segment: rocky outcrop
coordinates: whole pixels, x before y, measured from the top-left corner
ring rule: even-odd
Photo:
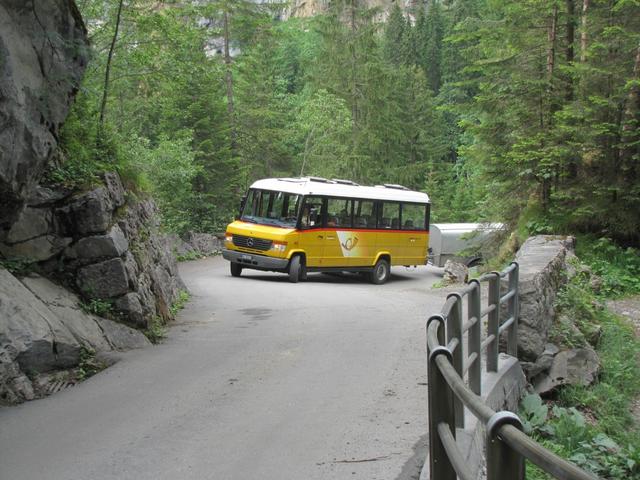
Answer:
[[[554,302],[561,287],[566,284],[568,267],[567,260],[568,256],[572,256],[575,240],[571,237],[565,237],[540,235],[528,238],[518,252],[515,259],[519,264],[519,298],[520,312],[518,330],[518,354],[519,358],[526,361],[533,362],[542,354],[548,341],[550,330],[555,317]]]
[[[27,203],[17,221],[12,225],[4,242],[0,242],[0,252],[5,258],[36,264],[35,268],[77,291],[87,300],[104,300],[114,307],[119,319],[134,326],[145,328],[158,316],[166,320],[171,318],[170,308],[185,287],[179,277],[174,257],[158,231],[158,214],[155,204],[149,199],[125,201],[125,192],[118,174],[108,173],[103,176],[103,183],[86,192],[57,192],[54,187],[47,189],[51,200],[47,202]]]
[[[20,215],[32,215],[22,210],[25,200],[35,186],[57,143],[60,128],[66,116],[82,77],[88,56],[86,33],[83,22],[73,1],[67,0],[26,1],[20,0],[6,0],[0,3],[0,230],[5,229]],[[51,240],[38,235],[38,241],[32,243],[30,251],[23,250],[23,254],[64,248],[64,245],[50,245]],[[14,236],[35,234],[49,219],[37,218],[31,232],[13,231]]]
[[[182,237],[175,234],[170,234],[165,236],[165,240],[168,250],[174,253],[178,258],[185,259],[191,259],[203,256],[219,255],[223,247],[223,234],[216,234],[189,232]]]
[[[284,11],[282,15],[283,20],[293,17],[311,17],[320,14],[326,13],[331,4],[331,0],[293,0]],[[386,18],[391,7],[397,3],[405,12],[412,13],[417,6],[423,4],[417,0],[364,0],[359,3],[359,7],[364,8],[376,9],[380,12],[379,16],[382,21]]]
[[[533,383],[536,393],[543,395],[548,393],[563,385],[591,385],[597,378],[600,371],[600,360],[597,354],[592,348],[587,347],[560,351],[554,356],[550,358],[550,364],[548,372],[537,376]]]
[[[75,367],[80,362],[82,351],[103,352],[145,347],[149,342],[141,332],[107,319],[100,318],[83,311],[79,298],[62,287],[38,275],[30,275],[20,281],[4,269],[0,268],[0,404],[9,404],[32,399],[36,396],[32,381],[38,374]]]

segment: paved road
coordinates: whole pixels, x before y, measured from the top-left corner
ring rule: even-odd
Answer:
[[[194,297],[162,345],[125,354],[120,362],[80,385],[45,399],[10,408],[0,409],[0,480],[205,479],[226,480],[417,479],[426,440],[426,380],[424,323],[427,312],[439,310],[445,293],[429,287],[439,278],[434,268],[393,268],[390,283],[377,287],[353,277],[333,277],[310,273],[308,283],[289,284],[285,275],[245,271],[241,278],[230,278],[226,261],[216,258],[182,264],[181,272]]]

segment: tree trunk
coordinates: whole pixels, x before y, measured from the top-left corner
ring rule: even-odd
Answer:
[[[227,104],[227,109],[231,130],[231,150],[232,156],[235,152],[237,136],[236,135],[235,113],[233,88],[232,61],[230,54],[230,45],[229,24],[228,11],[225,9],[223,17],[224,37],[224,55],[226,88]]]
[[[634,155],[640,155],[640,147],[635,143],[639,140],[640,114],[640,87],[637,82],[640,78],[640,43],[636,51],[632,80],[636,81],[633,83],[626,100],[625,108],[622,120],[621,151],[622,162],[630,171],[631,176],[635,179],[636,169],[636,163],[633,159]]]
[[[351,0],[350,5],[350,26],[352,33],[350,50],[352,65],[351,93],[352,99],[352,121],[354,133],[355,136],[355,133],[359,115],[357,97],[358,93],[357,84],[357,63],[356,46],[355,44],[357,36],[356,15],[356,0]]]
[[[548,31],[548,40],[547,63],[547,75],[550,82],[554,72],[555,64],[555,55],[556,45],[557,29],[558,9],[557,5],[554,5],[553,10],[551,21]]]
[[[566,11],[567,15],[566,32],[566,46],[565,56],[568,67],[571,67],[574,61],[575,22],[575,9],[574,0],[566,0]],[[570,73],[566,78],[567,83],[566,96],[567,101],[571,101],[573,98],[573,79]]]
[[[588,34],[587,30],[588,26],[588,12],[590,0],[583,0],[582,12],[581,19],[581,39],[580,60],[583,64],[586,60],[586,53],[588,45]]]
[[[104,125],[104,121],[106,112],[106,108],[109,90],[110,73],[114,52],[119,30],[123,5],[123,0],[120,0],[118,6],[116,17],[115,28],[109,50],[106,64],[102,98],[100,108],[98,127],[96,139],[96,143],[98,147],[102,145]]]

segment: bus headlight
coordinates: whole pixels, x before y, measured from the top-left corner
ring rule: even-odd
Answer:
[[[233,239],[233,236],[230,234],[225,234],[225,243],[232,243]]]
[[[278,253],[284,253],[286,249],[287,245],[287,243],[285,243],[273,242],[270,248],[270,251]]]

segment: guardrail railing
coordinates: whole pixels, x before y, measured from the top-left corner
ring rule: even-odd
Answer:
[[[481,397],[482,356],[486,351],[486,372],[498,372],[499,345],[500,337],[506,332],[506,353],[517,357],[518,321],[518,285],[519,265],[514,262],[502,272],[491,272],[471,281],[461,290],[448,296],[440,314],[432,315],[427,322],[429,428],[430,444],[430,480],[475,480],[476,476],[469,468],[456,442],[456,428],[464,428],[465,407],[485,426],[487,480],[525,479],[525,458],[556,478],[564,480],[594,480],[598,478],[549,451],[527,436],[522,430],[522,423],[517,415],[508,411],[497,412],[485,404]],[[487,306],[482,307],[481,282],[489,282]],[[501,321],[501,305],[507,303],[507,318]],[[481,327],[485,316],[487,320],[487,333],[483,340]],[[501,293],[502,279],[507,279],[508,287],[505,294]],[[467,298],[467,315],[463,316],[463,303]],[[467,340],[466,352],[462,342],[466,334]]]

